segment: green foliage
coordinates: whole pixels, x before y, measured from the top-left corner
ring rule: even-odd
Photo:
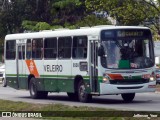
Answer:
[[[154,25],[151,25],[150,28],[152,32],[154,42],[155,41],[160,41],[160,35],[158,35],[158,32]]]
[[[61,26],[65,27],[65,24],[68,23],[72,25],[76,24],[77,21],[82,20],[86,13],[86,8],[84,2],[84,0],[58,0],[53,2],[52,1],[52,6],[51,13],[54,17],[52,21],[52,24],[63,25]]]
[[[89,27],[99,25],[110,25],[111,23],[105,18],[99,18],[94,15],[87,15],[89,16],[84,17],[84,19],[78,22],[77,25],[78,26],[80,27],[89,26]]]
[[[28,21],[26,20],[22,22],[22,27],[26,30],[31,31],[35,31],[46,30],[50,30],[51,28],[51,27],[48,23],[44,22]]]
[[[73,6],[80,7],[82,4],[83,3],[79,0],[60,0],[56,2],[52,5],[55,7],[62,9],[67,8],[65,7],[69,8],[69,6]]]
[[[4,39],[4,35],[11,33],[17,33],[25,31],[25,30],[36,31],[47,29],[68,28],[72,29],[85,26],[89,26],[102,25],[111,24],[106,18],[100,17],[96,17],[92,12],[98,12],[106,11],[113,18],[117,20],[118,25],[149,25],[145,23],[152,24],[151,29],[154,25],[154,34],[159,33],[160,35],[160,0],[157,0],[157,3],[153,2],[153,0],[38,0],[40,1],[34,0],[12,0],[12,3],[7,5],[3,10],[0,10],[0,39]],[[155,38],[158,39],[160,38]]]
[[[86,6],[88,11],[105,11],[109,12],[110,16],[117,20],[118,21],[118,25],[139,25],[141,24],[146,25],[146,21],[147,22],[151,23],[148,25],[154,25],[154,26],[156,29],[157,33],[159,33],[160,35],[160,0],[157,0],[155,3],[155,0],[93,0],[86,0],[85,3]]]
[[[36,26],[37,22],[36,21],[32,21],[24,20],[22,23],[22,27],[26,30],[28,30],[33,31],[35,26]]]
[[[38,22],[34,28],[34,31],[47,30],[49,30],[51,27],[48,23],[44,22]]]
[[[51,30],[53,30],[63,28],[63,26],[59,25],[53,25],[55,26],[51,26]]]
[[[92,0],[86,0],[86,5],[89,10],[105,11],[109,11],[110,16],[111,16],[117,20],[120,25],[137,25],[143,21],[145,17],[144,16],[143,10],[142,12],[140,9],[141,8],[143,8],[142,4],[140,4],[136,1],[130,0],[122,0],[124,1],[117,0],[113,0],[111,1],[107,0],[106,2],[103,0],[97,0],[93,2]]]

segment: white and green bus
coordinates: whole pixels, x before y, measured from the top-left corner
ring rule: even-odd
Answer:
[[[155,68],[154,47],[151,32],[147,27],[125,26],[102,26],[100,27],[95,27],[79,29],[69,30],[44,31],[31,33],[11,34],[5,37],[5,67],[7,85],[17,89],[29,89],[31,97],[35,99],[47,97],[48,92],[66,92],[71,99],[76,99],[82,102],[87,102],[91,99],[93,95],[115,95],[120,94],[125,102],[130,102],[135,98],[135,93],[148,92],[154,92],[156,83],[155,78]]]

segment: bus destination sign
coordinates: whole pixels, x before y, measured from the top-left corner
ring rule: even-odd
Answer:
[[[117,37],[139,37],[143,36],[144,31],[118,31],[117,33]]]

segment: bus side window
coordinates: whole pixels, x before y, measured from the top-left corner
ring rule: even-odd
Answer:
[[[51,58],[56,58],[57,56],[57,38],[46,38],[44,41],[44,58],[50,59]]]
[[[32,42],[32,58],[35,59],[42,59],[43,57],[43,39],[42,38],[40,39],[33,39]]]
[[[67,59],[71,58],[71,48],[72,38],[70,37],[60,37],[58,40],[58,58],[63,59]]]
[[[26,56],[26,59],[31,59],[31,40],[29,38],[27,41],[26,54],[27,52]]]
[[[86,58],[87,58],[87,36],[75,36],[77,37],[73,37],[73,44],[72,53],[72,57],[76,59],[79,58],[83,58],[81,59]]]

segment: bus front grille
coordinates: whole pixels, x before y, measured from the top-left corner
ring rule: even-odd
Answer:
[[[123,85],[128,85],[135,84],[139,84],[148,83],[149,81],[149,79],[121,79],[117,80],[110,80],[110,84]]]

